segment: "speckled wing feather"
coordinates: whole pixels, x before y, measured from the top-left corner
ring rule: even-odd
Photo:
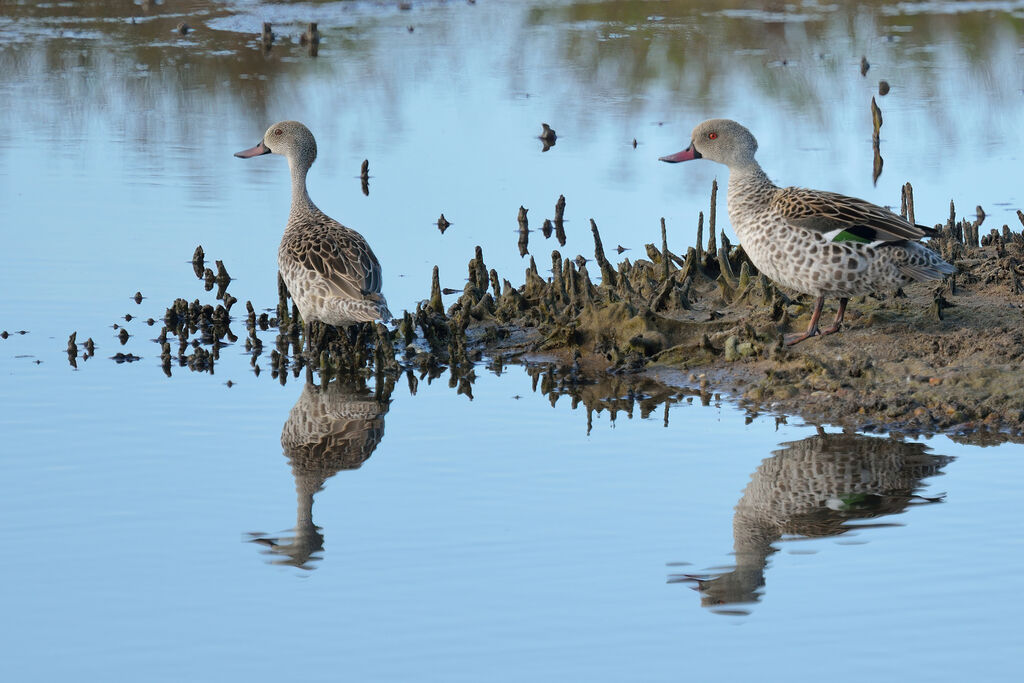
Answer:
[[[836,241],[844,240],[864,242],[890,242],[919,239],[936,233],[934,229],[924,226],[912,224],[893,212],[863,200],[831,192],[792,187],[778,189],[770,201],[771,210],[781,216],[792,225],[821,233]]]
[[[285,247],[292,259],[320,275],[335,295],[351,299],[361,299],[370,294],[380,293],[382,283],[381,265],[365,240],[360,234],[323,215],[314,225],[307,225],[302,233],[286,241]]]

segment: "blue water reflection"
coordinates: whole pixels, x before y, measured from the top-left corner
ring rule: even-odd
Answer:
[[[315,554],[323,549],[324,537],[313,521],[313,500],[315,493],[321,490],[328,479],[340,471],[359,469],[382,441],[389,397],[371,393],[368,389],[336,381],[324,385],[306,384],[298,400],[291,410],[281,433],[281,443],[292,469],[298,500],[296,525],[291,536],[284,538],[274,538],[258,533],[250,533],[254,542],[265,546],[269,555],[278,557],[273,562],[308,569],[314,568],[312,562],[322,559]]]
[[[321,146],[309,189],[324,210],[365,234],[384,265],[385,294],[396,313],[425,297],[435,263],[445,286],[460,291],[476,244],[502,277],[521,282],[517,209],[529,208],[529,253],[544,265],[556,243],[537,230],[565,195],[566,257],[592,254],[589,218],[599,223],[605,243],[641,252],[666,216],[671,249],[689,245],[718,169],[709,163],[671,174],[656,157],[682,148],[694,123],[714,115],[740,119],[758,135],[764,167],[778,182],[817,186],[892,205],[911,180],[921,222],[944,221],[952,198],[962,214],[981,204],[995,225],[1016,221],[1022,136],[1021,1],[764,5],[641,1],[415,2],[409,11],[392,2],[83,2],[0,4],[0,332],[0,429],[6,448],[0,460],[0,601],[5,606],[0,651],[10,680],[643,680],[964,679],[1015,680],[1022,602],[1014,592],[1022,562],[1018,508],[1024,470],[1019,444],[982,449],[939,437],[916,443],[840,434],[743,414],[725,400],[625,378],[566,390],[555,367],[478,366],[474,382],[443,369],[377,394],[334,385],[325,393],[270,377],[266,356],[244,351],[244,341],[222,348],[214,372],[161,371],[158,321],[176,297],[205,298],[188,262],[197,244],[231,271],[231,293],[261,310],[276,304],[276,250],[288,207],[287,171],[280,158],[254,167],[231,157],[279,119],[309,123]],[[882,108],[884,173],[872,184],[870,98]],[[71,368],[64,348],[70,334],[95,341],[96,354]],[[297,38],[311,20],[324,36],[315,59]],[[545,153],[537,139],[542,121],[558,130],[558,144]],[[264,20],[278,34],[269,52],[259,42]],[[695,576],[700,597],[665,576]],[[369,161],[368,196],[359,181],[362,160]],[[109,359],[120,351],[141,359],[118,364]],[[443,234],[435,226],[441,212],[453,223]]]
[[[671,576],[671,582],[691,582],[700,591],[702,604],[730,614],[748,614],[747,610],[731,606],[757,602],[762,595],[768,558],[779,550],[779,541],[840,536],[852,531],[889,526],[891,522],[867,524],[854,522],[903,513],[910,505],[941,502],[942,497],[923,497],[916,493],[925,478],[936,476],[952,459],[931,453],[926,445],[847,433],[830,435],[820,428],[816,435],[788,443],[758,466],[737,505],[733,520],[735,568],[725,573],[705,575],[685,574]]]

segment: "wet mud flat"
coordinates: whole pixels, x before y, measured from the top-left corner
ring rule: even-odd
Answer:
[[[957,267],[957,273],[937,285],[915,284],[896,292],[852,299],[842,333],[784,347],[782,334],[806,328],[814,299],[781,290],[758,273],[741,248],[715,232],[713,218],[705,228],[701,216],[696,244],[679,255],[670,250],[663,225],[661,244],[646,244],[646,258],[625,259],[615,266],[607,259],[596,223],[590,222],[596,248],[593,260],[567,258],[552,252],[550,276],[542,276],[532,258],[522,286],[515,288],[487,272],[480,253],[469,263],[469,278],[463,296],[444,313],[435,303],[419,309],[413,319],[422,322],[425,310],[452,334],[490,354],[527,362],[550,361],[559,369],[552,378],[568,394],[598,373],[641,377],[708,396],[719,394],[738,401],[752,413],[771,412],[868,431],[920,434],[942,433],[974,442],[1024,439],[1024,236],[1007,226],[982,232],[983,215],[958,220],[951,204],[949,219],[929,245]]]
[[[479,366],[499,374],[507,363],[525,364],[538,390],[555,400],[564,395],[587,407],[589,422],[594,411],[650,413],[680,401],[733,399],[753,414],[793,415],[858,430],[917,435],[940,433],[971,442],[1024,441],[1024,234],[1007,226],[982,232],[983,214],[959,220],[951,204],[949,218],[929,244],[958,270],[939,284],[914,284],[898,292],[852,298],[842,332],[784,347],[783,334],[806,328],[814,298],[782,290],[758,272],[743,251],[715,229],[715,185],[708,222],[699,214],[696,243],[677,253],[671,249],[664,220],[659,240],[614,265],[608,258],[596,222],[590,221],[595,256],[569,258],[554,249],[543,272],[532,255],[519,287],[487,267],[481,247],[477,247],[464,275],[434,271],[429,296],[390,324],[363,324],[342,331],[316,323],[306,328],[281,281],[277,307],[260,309],[245,301],[245,341],[231,329],[240,319],[224,263],[206,266],[201,246],[192,257],[195,274],[221,303],[212,305],[180,298],[167,307],[159,336],[161,368],[170,376],[174,367],[213,373],[222,347],[243,343],[256,376],[264,366],[282,383],[305,375],[305,381],[375,383],[378,393],[388,394],[403,377],[414,394],[418,382],[448,375],[449,386],[470,397]],[[912,190],[908,186],[904,211],[913,215]],[[71,336],[68,354],[73,366],[77,349]],[[441,288],[458,278],[463,289]],[[455,302],[445,305],[444,296],[455,294]]]

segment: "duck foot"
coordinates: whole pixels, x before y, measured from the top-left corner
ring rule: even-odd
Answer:
[[[791,346],[816,335],[820,334],[818,327],[818,323],[821,315],[824,302],[824,296],[819,296],[815,303],[808,328],[805,333],[788,335],[784,336],[784,345]]]
[[[807,339],[820,334],[819,330],[815,329],[815,330],[803,333],[789,334],[784,336],[784,346],[792,346]]]
[[[786,335],[784,339],[784,345],[790,346],[814,336],[823,336],[839,332],[842,324],[849,298],[841,298],[836,317],[832,325],[824,330],[819,330],[818,325],[822,311],[824,302],[823,296],[816,299],[809,326],[806,332],[798,334]]]
[[[836,317],[832,325],[819,333],[822,335],[827,335],[839,332],[842,324],[847,304],[849,299],[847,298],[841,298]]]

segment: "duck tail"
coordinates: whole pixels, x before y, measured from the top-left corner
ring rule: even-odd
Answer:
[[[898,268],[903,275],[912,280],[921,281],[939,280],[956,272],[956,268],[944,260],[935,252],[916,242],[909,242],[905,246],[906,261],[899,264]]]

